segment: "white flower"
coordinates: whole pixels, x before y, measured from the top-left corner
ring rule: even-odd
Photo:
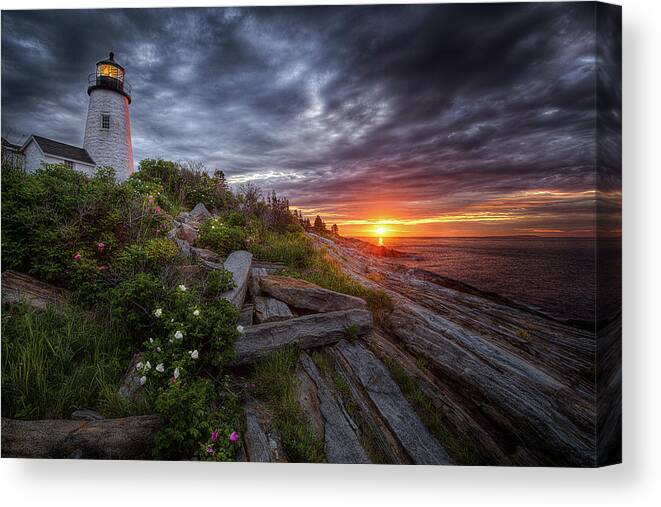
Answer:
[[[147,377],[145,376],[143,376],[139,379],[140,385],[144,385],[146,383],[147,379]]]
[[[136,370],[141,370],[143,368],[144,364],[142,362],[138,362],[136,365]]]
[[[169,344],[170,342],[171,344],[175,342],[173,340],[171,337],[169,340]]]
[[[182,284],[178,286],[178,289],[183,292],[185,292],[187,289],[185,285]]]
[[[161,348],[159,347],[156,348],[157,352],[161,352]]]
[[[153,338],[149,338],[149,342],[152,343],[154,342]]]
[[[173,375],[176,380],[179,377],[180,373],[178,366],[176,369],[175,367],[174,373]]]
[[[199,355],[198,350],[193,350],[195,351],[189,352],[192,359],[198,359]]]
[[[146,371],[149,371],[151,369],[151,365],[149,361],[147,361],[144,367],[145,372]]]
[[[155,368],[156,371],[160,373],[163,373],[164,371],[164,365],[163,363],[159,363]]]
[[[175,339],[180,340],[184,339],[183,338],[183,334],[179,329],[174,335]]]
[[[154,314],[156,317],[160,317],[162,314],[162,310],[161,308],[157,308],[154,312]]]
[[[200,315],[200,311],[201,310],[197,309],[193,311],[193,315],[195,316],[199,316]]]
[[[239,333],[243,333],[244,331],[244,327],[242,325],[238,325],[236,328]]]
[[[174,322],[174,318],[171,318],[171,322]]]

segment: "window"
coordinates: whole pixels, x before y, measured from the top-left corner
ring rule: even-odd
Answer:
[[[108,114],[102,114],[101,117],[102,128],[105,129],[109,129],[110,127],[110,115]]]
[[[74,163],[73,162],[69,160],[65,160],[64,163],[65,166],[71,169],[75,168],[74,167]]]

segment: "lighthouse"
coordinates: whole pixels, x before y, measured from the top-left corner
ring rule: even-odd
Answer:
[[[114,55],[111,51],[108,58],[97,62],[95,72],[89,75],[87,92],[89,96],[89,102],[84,139],[84,148],[94,161],[97,167],[112,167],[120,181],[125,180],[133,173],[133,162],[129,106],[131,102],[131,87],[125,80],[125,69],[114,60]]]

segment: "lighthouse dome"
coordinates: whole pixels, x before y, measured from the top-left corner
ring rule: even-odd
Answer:
[[[88,76],[88,95],[95,89],[104,88],[114,90],[124,95],[128,98],[129,104],[131,101],[131,87],[125,80],[125,68],[114,60],[114,53],[110,51],[108,59],[99,60],[96,64],[96,71]]]

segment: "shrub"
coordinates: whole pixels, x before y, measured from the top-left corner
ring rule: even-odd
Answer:
[[[230,290],[235,287],[235,285],[232,273],[223,269],[218,269],[210,272],[207,277],[203,292],[205,299],[210,300],[216,299],[221,294]]]
[[[145,247],[145,249],[147,260],[151,265],[156,267],[173,262],[179,253],[179,249],[175,243],[166,238],[155,238],[148,241]]]
[[[138,273],[137,275],[122,282],[112,289],[110,299],[113,313],[117,318],[122,320],[133,330],[147,332],[153,325],[151,312],[163,298],[165,288],[159,278],[153,275],[145,273]]]
[[[154,454],[157,458],[170,459],[191,458],[196,455],[205,459],[211,458],[220,461],[228,461],[233,459],[235,452],[230,436],[233,431],[233,422],[232,411],[226,406],[221,411],[213,383],[207,379],[199,379],[188,382],[176,381],[161,389],[155,403],[155,408],[166,423],[156,436]],[[217,432],[215,440],[210,442],[213,431]]]
[[[191,208],[200,201],[211,210],[217,211],[227,208],[232,199],[222,171],[215,171],[213,175],[209,175],[203,166],[188,163],[188,168],[179,163],[161,160],[147,159],[140,162],[139,171],[134,177],[142,182],[151,182],[161,185],[169,202],[167,210],[172,210],[177,204]]]
[[[203,246],[211,249],[222,256],[227,255],[233,251],[243,249],[247,238],[247,232],[243,227],[228,225],[219,218],[208,220],[201,225],[199,232],[198,243]]]

